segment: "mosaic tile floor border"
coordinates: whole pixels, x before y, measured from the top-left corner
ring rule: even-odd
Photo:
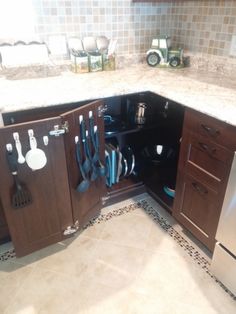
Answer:
[[[146,200],[142,200],[129,205],[119,209],[114,210],[105,214],[102,214],[98,217],[91,220],[84,228],[85,229],[89,227],[102,222],[107,221],[113,218],[130,212],[138,208],[143,209],[154,221],[158,223],[163,230],[167,232],[167,234],[173,238],[173,240],[177,242],[186,252],[201,268],[203,270],[217,283],[223,288],[226,293],[228,293],[236,302],[236,296],[221,283],[210,271],[210,264],[208,260],[200,253],[196,247],[195,247],[177,231],[173,228],[171,224],[169,224],[167,220],[160,215],[157,210],[154,209]],[[0,261],[5,261],[15,257],[15,253],[14,248],[5,252],[0,255]]]

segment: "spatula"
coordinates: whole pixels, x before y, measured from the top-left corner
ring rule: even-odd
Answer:
[[[13,188],[12,197],[11,204],[12,202],[12,207],[16,209],[22,208],[32,203],[32,197],[30,192],[24,183],[20,182],[18,178],[17,165],[17,158],[16,154],[13,150],[11,145],[10,143],[10,147],[8,143],[7,148],[7,159],[9,167],[10,170],[14,180],[14,184]]]

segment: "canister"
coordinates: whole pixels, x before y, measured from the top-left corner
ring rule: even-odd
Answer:
[[[108,71],[115,70],[115,56],[114,54],[110,55],[107,54],[109,53],[104,53],[103,55],[102,53],[103,63],[103,70]]]
[[[79,56],[76,57],[76,73],[85,73],[89,72],[89,58],[87,53],[85,52],[81,52],[80,51]]]
[[[102,55],[97,51],[95,52],[90,52],[89,55],[89,64],[90,72],[93,72],[102,71]]]

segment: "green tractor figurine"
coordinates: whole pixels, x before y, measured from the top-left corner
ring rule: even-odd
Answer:
[[[174,68],[184,67],[183,66],[183,49],[180,48],[176,49],[171,48],[171,41],[170,37],[166,36],[159,36],[159,37],[152,40],[152,43],[151,48],[146,52],[147,56],[146,58],[148,65],[154,67],[158,65],[161,67],[166,67],[170,66]]]

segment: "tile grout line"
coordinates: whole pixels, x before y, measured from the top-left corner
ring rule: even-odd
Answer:
[[[175,230],[173,226],[154,209],[152,205],[149,204],[147,200],[144,199],[128,205],[123,207],[104,214],[102,214],[97,217],[92,219],[83,229],[84,230],[96,224],[107,221],[111,219],[133,211],[138,208],[142,208],[153,220],[158,223],[163,230],[175,241],[176,241],[179,246],[183,248],[186,253],[214,280],[233,300],[236,300],[236,296],[226,287],[211,273],[209,268],[210,264],[208,260],[191,244],[181,235]],[[15,253],[14,248],[3,253],[0,257],[0,261],[6,261],[10,259],[15,258]]]

